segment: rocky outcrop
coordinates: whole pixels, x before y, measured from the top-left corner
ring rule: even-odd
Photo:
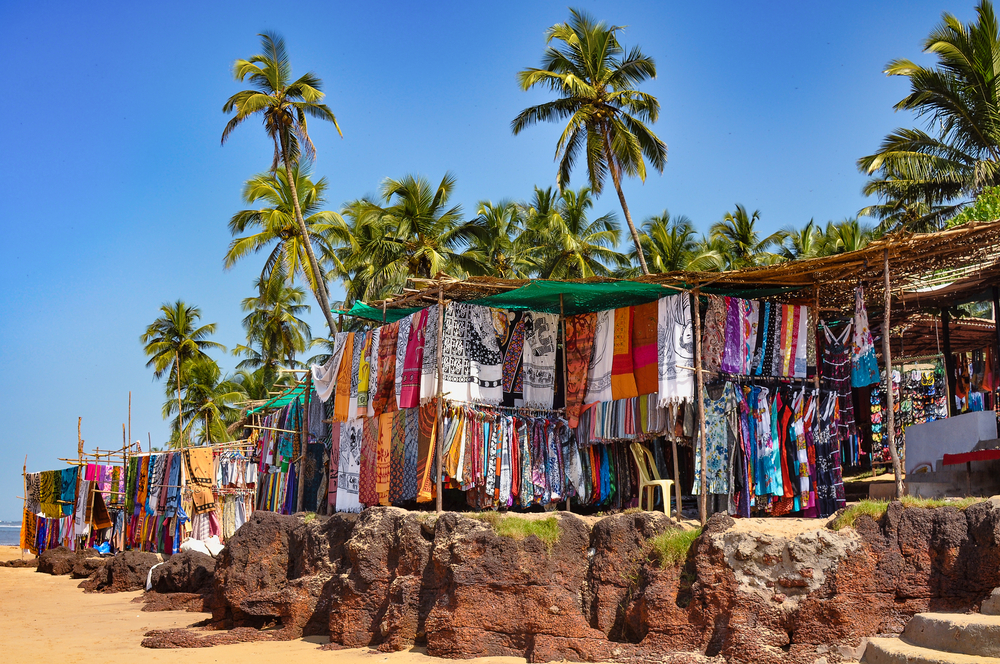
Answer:
[[[436,515],[384,508],[314,520],[258,512],[236,535],[216,561],[210,630],[151,632],[143,643],[150,647],[193,647],[249,640],[287,639],[312,634],[330,635],[330,648],[368,646],[391,652],[421,643],[431,655],[453,658],[512,655],[535,661],[661,660],[669,653],[673,661],[781,662],[837,661],[862,654],[864,637],[900,632],[912,614],[929,610],[964,611],[977,608],[1000,583],[1000,509],[988,501],[961,511],[952,508],[920,509],[893,503],[879,522],[862,515],[853,528],[837,532],[819,529],[788,537],[734,528],[730,517],[714,515],[682,564],[662,567],[651,551],[651,539],[674,527],[664,515],[652,513],[619,514],[599,520],[593,527],[573,514],[557,513],[560,538],[547,544],[533,535],[520,540],[499,534],[491,523],[455,513]]]
[[[123,592],[145,589],[148,575],[151,568],[160,561],[159,555],[151,553],[134,551],[127,551],[116,555],[99,568],[78,586],[89,592]]]
[[[73,578],[86,578],[104,563],[96,549],[83,549],[79,551],[73,551],[64,546],[60,546],[45,550],[38,558],[36,571],[53,575],[73,575]]]
[[[142,611],[155,611],[178,610],[197,612],[211,612],[214,604],[214,575],[216,560],[209,555],[195,551],[185,551],[170,557],[165,563],[154,566],[151,570],[151,589],[138,599],[144,604]]]

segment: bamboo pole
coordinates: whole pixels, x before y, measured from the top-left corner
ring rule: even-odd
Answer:
[[[818,325],[820,312],[819,285],[818,283],[814,285],[814,301],[815,321]],[[816,361],[814,380],[814,386],[817,391],[820,389],[820,363],[817,356]],[[815,337],[817,333],[817,329],[809,329],[808,334]]]
[[[670,428],[669,433],[672,447],[672,451],[676,516],[678,523],[682,520],[682,496],[680,482],[678,451],[676,431],[676,424],[678,409],[678,404],[674,403],[669,405],[668,410],[668,420]]]
[[[74,508],[73,512],[75,516],[75,504],[79,497],[82,479],[82,475],[80,471],[83,465],[83,451],[84,441],[82,438],[82,417],[78,417],[78,459],[76,483],[76,487],[73,504]],[[76,537],[75,529],[73,532],[74,541]]]
[[[23,531],[26,525],[23,520],[27,517],[27,495],[28,497],[26,474],[26,463],[27,455],[25,455],[22,471],[23,489],[22,523],[21,530]],[[24,560],[24,548],[19,546],[21,549],[21,559]],[[34,513],[29,516],[34,517]]]
[[[566,405],[566,398],[568,394],[568,376],[567,353],[567,345],[566,322],[564,306],[564,297],[561,292],[559,295],[560,309],[560,323],[562,331],[562,353],[564,409]],[[565,510],[571,511],[570,497],[567,491]]]
[[[885,421],[887,428],[886,435],[893,467],[895,482],[895,493],[897,500],[903,496],[903,483],[899,456],[895,445],[894,426],[894,398],[892,386],[892,368],[890,344],[890,317],[891,297],[889,267],[889,252],[886,248],[883,255],[884,263],[883,267],[884,283],[884,310],[882,335],[884,363],[886,374],[886,401],[887,405]]]
[[[707,521],[707,470],[706,466],[707,446],[704,401],[703,396],[704,392],[701,349],[700,289],[696,287],[693,291],[694,345],[694,351],[696,386],[696,393],[695,397],[699,424],[700,446],[700,453],[701,457],[700,472],[699,517],[702,527]]]
[[[443,458],[443,441],[444,435],[442,423],[443,419],[443,334],[444,316],[443,287],[439,282],[438,289],[438,329],[436,355],[437,359],[437,383],[436,428],[435,452],[436,474],[436,511],[440,514],[443,510],[443,491],[442,480]]]

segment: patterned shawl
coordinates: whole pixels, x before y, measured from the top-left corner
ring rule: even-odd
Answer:
[[[364,356],[364,349],[368,339],[366,333],[356,333],[353,339],[353,349],[351,369],[351,385],[348,421],[358,417],[359,405],[361,364]]]
[[[398,321],[398,326],[396,346],[395,371],[394,380],[394,393],[397,405],[399,404],[402,391],[403,375],[407,350],[408,350],[409,338],[413,318],[413,314],[403,318]]]
[[[378,505],[389,506],[390,475],[391,463],[392,434],[394,414],[390,412],[381,414],[378,418],[378,436],[376,449],[375,470],[375,489]]]
[[[354,352],[355,333],[349,332],[345,341],[337,381],[336,393],[334,405],[334,420],[338,422],[345,422],[350,418],[351,386],[354,379],[352,375]]]
[[[338,512],[358,512],[362,509],[359,500],[361,453],[362,445],[362,420],[354,419],[340,426],[340,442],[337,489],[336,508]]]
[[[569,316],[566,320],[566,350],[567,366],[566,413],[570,427],[575,429],[579,423],[579,417],[587,385],[588,368],[592,354],[597,318],[597,313],[586,313],[581,315]]]
[[[651,303],[635,306],[633,312],[632,346],[633,350],[632,362],[635,382],[638,395],[652,394],[658,391],[658,359],[657,350],[658,328],[658,305],[656,301]]]
[[[395,367],[399,326],[398,321],[382,326],[378,354],[377,379],[376,392],[373,402],[374,416],[379,416],[383,413],[397,410],[394,387],[395,381]]]
[[[367,414],[368,418],[375,416],[374,404],[378,389],[379,356],[381,337],[383,331],[383,327],[378,327],[373,330],[372,335],[372,340],[369,349],[368,361],[369,363],[369,372]]]
[[[593,348],[588,370],[588,386],[584,402],[588,404],[612,400],[611,379],[614,344],[614,310],[605,310],[597,313],[597,322],[595,328]]]
[[[708,371],[715,372],[720,370],[725,343],[726,311],[724,298],[714,295],[707,295],[708,305],[704,322],[702,340],[702,368]]]
[[[399,504],[403,499],[405,441],[407,410],[398,410],[392,414],[390,444],[388,504]]]
[[[342,428],[340,425],[333,425],[331,431],[331,444],[330,455],[328,465],[328,471],[327,502],[328,506],[335,509],[337,501],[339,475],[340,447],[340,436]]]
[[[558,315],[528,311],[524,315],[524,338],[523,361],[524,370],[523,397],[526,404],[536,407],[548,409],[553,407],[558,321]]]
[[[453,302],[448,304],[445,311],[442,362],[441,370],[443,377],[443,392],[446,399],[466,402],[471,400],[471,364],[468,350],[471,339],[471,321],[474,305],[458,302]]]
[[[371,367],[370,358],[374,332],[370,331],[366,334],[359,363],[358,380],[357,410],[354,417],[368,417],[368,412],[369,386],[371,374]]]
[[[435,463],[436,411],[436,402],[429,402],[419,408],[418,453],[417,471],[418,483],[417,502],[429,502],[434,499],[434,489],[436,482],[433,471]]]
[[[426,309],[426,321],[424,327],[424,350],[421,365],[420,392],[420,401],[421,405],[436,397],[438,391],[437,360],[437,352],[439,325],[439,305],[434,304]]]
[[[376,487],[378,437],[379,418],[364,418],[362,424],[359,499],[360,503],[366,507],[378,504],[378,497]]]
[[[413,408],[418,406],[420,399],[421,373],[425,349],[424,343],[427,321],[427,310],[421,310],[411,316],[410,330],[407,341],[403,366],[402,383],[399,399],[399,408]]]
[[[657,349],[659,405],[664,408],[669,401],[678,399],[685,400],[693,398],[694,387],[693,328],[691,317],[691,302],[689,294],[683,293],[660,299],[657,303],[658,314]]]
[[[631,307],[625,307],[614,310],[614,346],[612,364],[611,384],[613,400],[632,398],[638,396],[633,370],[632,345],[633,312]]]
[[[418,407],[404,410],[406,414],[404,435],[403,480],[401,492],[401,499],[406,501],[416,500],[418,489],[418,460],[420,417]]]
[[[488,307],[477,305],[468,305],[470,310],[469,333],[466,348],[470,362],[470,400],[477,402],[498,405],[502,402],[503,395],[501,366],[503,359],[499,345],[492,312]]]
[[[491,309],[494,325],[497,331],[498,347],[502,356],[502,403],[506,406],[520,406],[523,402],[523,376],[522,369],[524,337],[525,330],[523,312],[498,309]]]

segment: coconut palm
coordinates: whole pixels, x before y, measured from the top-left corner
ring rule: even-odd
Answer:
[[[589,187],[584,187],[577,191],[566,189],[559,194],[558,205],[544,214],[536,214],[531,217],[532,224],[527,235],[535,246],[541,247],[538,263],[538,275],[545,279],[561,279],[597,276],[610,276],[618,270],[630,267],[629,258],[615,250],[621,236],[621,228],[613,213],[606,214],[592,221],[588,217],[589,211],[595,203]],[[536,190],[536,202],[551,200],[551,192],[546,190]]]
[[[224,377],[217,363],[209,358],[202,358],[191,361],[186,374],[184,399],[180,404],[187,423],[186,436],[191,441],[195,422],[200,424],[198,441],[204,444],[232,440],[225,427],[239,416],[239,411],[234,404],[246,398],[246,394],[239,383],[228,377]],[[163,405],[163,417],[170,417],[177,409],[177,403],[170,399]]]
[[[779,255],[768,251],[779,246],[783,236],[780,231],[761,238],[757,225],[760,219],[760,211],[756,210],[750,215],[744,206],[737,203],[735,211],[726,213],[722,220],[712,225],[710,232],[711,239],[719,242],[718,248],[721,252],[727,269],[735,269],[770,264],[782,259]]]
[[[292,188],[284,171],[258,174],[246,182],[242,194],[243,200],[250,205],[260,204],[258,208],[241,210],[231,217],[228,227],[234,236],[252,231],[233,239],[224,257],[224,268],[229,269],[249,255],[267,251],[267,256],[261,271],[261,280],[270,280],[272,273],[279,268],[283,277],[303,276],[314,293],[318,287],[313,271],[309,269],[308,248],[314,242],[320,247],[321,256],[333,261],[336,269],[334,248],[350,242],[350,232],[343,218],[336,212],[322,210],[328,185],[325,177],[313,183],[308,166],[296,164],[291,170],[305,223],[308,229],[311,242],[305,242],[295,217]]]
[[[782,233],[781,255],[788,260],[795,260],[815,257],[822,254],[823,249],[824,235],[821,229],[816,225],[815,220],[811,219],[802,229],[786,228]]]
[[[668,210],[664,210],[661,214],[649,217],[643,223],[641,241],[646,262],[654,272],[661,273],[688,269],[697,247],[696,233],[692,221],[684,215],[672,218]],[[634,250],[631,255],[632,261],[638,261]]]
[[[303,157],[310,159],[315,156],[315,147],[308,133],[307,116],[332,122],[342,137],[342,133],[332,111],[324,104],[320,103],[324,96],[321,79],[311,71],[292,81],[291,65],[283,39],[270,31],[260,34],[263,52],[248,59],[237,60],[233,66],[234,79],[242,82],[248,79],[253,89],[240,91],[229,98],[223,107],[223,113],[235,113],[224,129],[221,140],[224,144],[235,128],[250,117],[257,116],[262,119],[267,135],[273,141],[274,151],[270,172],[277,172],[279,163],[283,166],[290,191],[293,211],[312,276],[313,291],[324,313],[331,333],[337,329],[329,303],[327,286],[312,248],[312,238],[304,220],[292,168]]]
[[[823,234],[822,249],[819,255],[830,255],[854,251],[864,248],[873,238],[873,232],[871,228],[863,224],[856,217],[845,219],[838,223],[828,222]]]
[[[497,203],[489,201],[480,202],[477,211],[477,217],[473,220],[478,232],[470,239],[470,246],[465,255],[476,263],[474,274],[495,276],[505,278],[528,278],[536,265],[532,255],[537,252],[537,248],[528,242],[522,215],[522,207],[509,200],[503,200]]]
[[[637,90],[638,85],[656,76],[655,62],[637,47],[627,51],[618,40],[617,33],[624,28],[594,21],[588,14],[572,9],[569,22],[555,25],[545,32],[547,47],[540,68],[528,68],[518,73],[520,85],[525,91],[540,85],[559,95],[558,99],[524,109],[512,122],[511,127],[515,136],[528,126],[540,122],[569,120],[556,146],[556,159],[559,163],[557,182],[561,190],[569,184],[572,168],[581,154],[585,155],[590,187],[596,196],[602,192],[606,174],[610,174],[632,237],[643,274],[649,273],[641,248],[639,235],[633,223],[621,186],[622,175],[636,176],[645,181],[647,159],[657,172],[662,172],[667,160],[667,146],[646,124],[656,122],[660,104],[654,96]]]
[[[366,199],[355,200],[345,205],[344,214],[349,220],[351,244],[336,251],[346,278],[346,289],[350,300],[368,300],[381,298],[399,291],[408,277],[432,278],[442,271],[459,276],[476,269],[475,259],[462,254],[479,232],[475,223],[463,220],[460,205],[451,205],[450,201],[455,185],[455,177],[447,172],[437,187],[432,187],[425,178],[408,175],[399,180],[387,179],[382,183],[379,202]]]
[[[206,339],[216,331],[216,323],[208,324],[196,327],[202,313],[198,307],[186,305],[183,301],[179,300],[172,304],[166,303],[160,307],[162,315],[153,322],[140,337],[146,356],[150,358],[145,366],[153,368],[155,378],[159,379],[169,372],[169,377],[176,380],[176,392],[179,415],[178,428],[179,443],[183,446],[183,408],[181,404],[181,389],[184,371],[188,363],[196,360],[209,359],[206,350],[213,349],[227,350],[222,344]]]
[[[865,186],[865,193],[879,197],[883,204],[866,210],[883,220],[883,229],[901,228],[924,230],[940,227],[941,219],[955,211],[948,206],[960,206],[974,198],[986,187],[1000,184],[1000,71],[995,63],[1000,62],[1000,26],[991,3],[984,0],[976,7],[977,21],[966,25],[952,14],[945,13],[941,22],[924,41],[924,51],[937,57],[936,67],[924,67],[905,59],[892,60],[886,67],[885,74],[909,78],[911,92],[895,105],[896,110],[911,111],[926,121],[929,130],[900,128],[887,135],[876,152],[858,160],[859,170],[873,177]]]
[[[259,295],[243,299],[242,310],[247,313],[242,322],[247,338],[247,345],[239,345],[233,350],[233,355],[241,355],[245,358],[237,365],[237,369],[253,369],[264,366],[274,372],[282,361],[290,368],[296,367],[295,355],[304,352],[311,341],[311,327],[300,317],[311,309],[304,304],[305,294],[304,289],[288,286],[283,278],[266,280],[262,277],[254,283]]]

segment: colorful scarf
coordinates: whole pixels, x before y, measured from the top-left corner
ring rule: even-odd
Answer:
[[[635,306],[633,310],[633,322],[632,339],[633,355],[632,360],[634,377],[638,395],[652,394],[658,391],[658,355],[657,350],[658,328],[658,305],[656,301],[647,304]]]
[[[593,349],[597,319],[596,312],[566,317],[566,333],[567,383],[566,390],[566,414],[570,427],[575,429],[579,423],[579,418],[587,386],[588,370]]]
[[[528,311],[524,315],[523,377],[523,397],[525,404],[544,409],[552,409],[554,396],[558,319],[558,315]]]
[[[408,410],[399,410],[392,414],[390,441],[390,465],[389,472],[390,478],[388,494],[388,504],[398,504],[403,501],[403,497],[405,446],[405,439]]]
[[[400,409],[417,407],[420,401],[421,383],[421,373],[425,349],[425,339],[426,327],[428,318],[426,309],[411,315],[410,332],[408,336],[403,366],[402,383],[399,399],[399,405]]]
[[[702,339],[702,368],[711,372],[718,372],[722,364],[723,355],[726,345],[726,330],[727,314],[724,298],[714,295],[707,295],[708,305],[704,320]]]
[[[417,470],[418,482],[417,502],[429,502],[434,499],[436,482],[433,470],[435,465],[436,411],[436,402],[433,401],[419,407],[418,454]]]
[[[371,367],[370,358],[374,332],[370,331],[366,333],[359,361],[357,395],[357,409],[354,417],[368,417],[368,412],[369,387],[371,372]],[[353,397],[353,382],[352,384],[352,399]]]
[[[396,402],[399,408],[402,408],[400,400],[402,392],[403,378],[406,356],[409,344],[409,338],[412,325],[413,315],[402,318],[398,322],[398,327],[396,347],[395,372],[394,379],[394,391]]]
[[[497,330],[494,324],[492,312],[488,307],[477,305],[468,305],[470,309],[469,332],[466,349],[470,362],[470,399],[475,402],[497,405],[501,403],[503,398],[502,369],[503,356],[498,343]]]
[[[611,387],[613,400],[632,398],[638,395],[633,369],[632,345],[633,311],[631,307],[614,309],[613,357],[612,362]]]
[[[375,465],[375,488],[378,505],[389,506],[391,456],[393,425],[394,414],[390,412],[380,415],[378,419],[378,435]]]
[[[509,311],[498,309],[491,310],[498,339],[498,344],[502,357],[502,403],[506,406],[519,406],[523,404],[523,351],[525,330],[524,325],[524,314],[520,311]]]
[[[377,466],[377,461],[379,418],[366,418],[362,420],[361,445],[359,500],[362,505],[371,506],[378,504],[378,498],[376,486]]]
[[[420,403],[424,404],[438,395],[437,355],[439,332],[439,305],[434,304],[426,309],[426,323],[424,327],[424,349],[421,366],[420,391]]]
[[[354,347],[355,333],[349,332],[345,340],[337,380],[334,407],[334,420],[338,422],[346,422],[350,417],[351,386],[353,378],[351,374],[354,355]]]
[[[367,417],[375,417],[374,405],[378,389],[378,373],[380,364],[379,357],[381,338],[383,328],[379,327],[372,330],[372,339],[368,352],[369,372],[367,412]]]
[[[613,361],[615,324],[614,323],[614,310],[605,310],[597,313],[597,322],[595,327],[593,348],[588,370],[588,386],[584,401],[587,404],[612,400],[611,378]]]
[[[418,491],[418,454],[419,446],[420,412],[418,408],[413,408],[402,411],[406,413],[404,439],[403,476],[401,499],[406,501],[416,500]]]
[[[378,353],[377,382],[375,396],[373,402],[374,415],[379,416],[385,413],[397,410],[394,387],[395,379],[395,366],[399,325],[398,321],[386,325],[381,328],[381,332]]]

